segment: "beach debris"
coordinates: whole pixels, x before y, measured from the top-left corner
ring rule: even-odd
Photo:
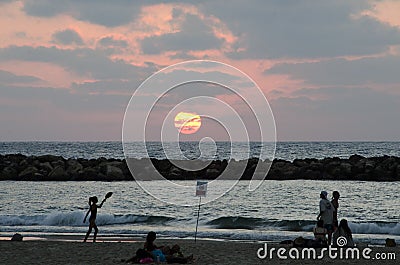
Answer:
[[[396,247],[396,244],[395,239],[386,238],[386,241],[385,246],[388,247]]]
[[[23,236],[21,234],[17,233],[13,235],[11,239],[11,241],[23,241]]]

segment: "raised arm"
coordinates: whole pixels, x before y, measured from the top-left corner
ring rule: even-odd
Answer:
[[[99,208],[101,208],[106,200],[106,198],[104,198],[102,202],[101,201],[100,205],[96,206]]]

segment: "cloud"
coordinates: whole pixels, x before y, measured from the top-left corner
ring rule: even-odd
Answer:
[[[50,87],[26,87],[0,86],[0,91],[1,95],[0,102],[0,123],[5,126],[0,126],[1,141],[22,140],[84,140],[92,141],[97,140],[110,140],[120,139],[124,109],[130,97],[115,95],[88,95],[73,93],[69,90],[61,89],[54,89]]]
[[[122,80],[102,80],[96,81],[77,83],[77,82],[72,83],[71,88],[72,89],[80,93],[87,94],[106,94],[111,95],[116,94],[125,95],[128,97],[130,97],[134,91],[140,84],[137,80],[126,81]]]
[[[16,75],[7,71],[0,70],[0,84],[3,85],[7,84],[26,83],[30,83],[35,82],[42,81],[42,80],[34,76]]]
[[[86,75],[96,79],[124,79],[140,81],[146,78],[157,70],[154,65],[146,65],[142,67],[132,65],[122,60],[111,60],[104,52],[87,48],[71,49],[60,49],[56,47],[48,47],[12,46],[0,49],[0,61],[9,61],[14,60],[53,63],[64,67],[69,71],[85,76]]]
[[[46,17],[53,17],[62,14],[70,15],[76,19],[108,27],[115,27],[130,23],[139,15],[142,5],[150,5],[159,1],[151,0],[137,0],[133,1],[129,0],[112,1],[106,0],[86,1],[74,0],[60,0],[56,2],[53,0],[26,0],[24,3],[23,9],[29,16]]]
[[[106,48],[127,48],[128,46],[128,42],[125,40],[120,39],[116,39],[112,36],[108,36],[100,39],[97,43],[100,46]]]
[[[375,91],[364,87],[353,88],[329,87],[331,88],[309,89],[303,89],[294,96],[290,97],[281,97],[270,102],[276,119],[278,139],[315,141],[322,140],[337,140],[341,141],[346,140],[350,141],[355,140],[389,140],[398,141],[400,133],[400,125],[398,115],[400,112],[400,96]]]
[[[236,51],[226,54],[234,59],[291,58],[313,58],[352,55],[362,55],[379,53],[387,49],[388,45],[397,45],[400,40],[400,30],[366,16],[356,16],[370,6],[370,1],[349,1],[345,0],[331,1],[327,0],[321,1],[290,1],[274,0],[270,1],[256,0],[249,2],[245,2],[238,0],[232,0],[227,4],[222,1],[208,1],[200,5],[203,12],[221,19],[239,40],[236,44]]]
[[[366,58],[355,60],[336,59],[311,63],[306,63],[288,64],[286,63],[277,65],[265,72],[265,74],[288,74],[294,79],[306,80],[305,83],[317,85],[327,85],[331,86],[336,85],[359,85],[371,83],[383,84],[400,83],[400,77],[398,69],[400,69],[400,56],[391,55],[387,56],[374,58]]]
[[[82,76],[88,76],[90,81],[73,83],[69,89],[58,89],[51,87],[30,87],[27,83],[13,87],[14,81],[36,81],[28,76],[17,76],[0,70],[0,80],[9,82],[0,86],[0,123],[8,125],[0,127],[0,134],[3,140],[101,140],[120,139],[124,111],[135,88],[146,78],[157,70],[158,66],[152,63],[146,63],[142,66],[135,66],[121,60],[112,60],[103,51],[86,48],[68,49],[62,49],[55,47],[10,46],[0,49],[0,60],[5,65],[11,61],[43,62],[61,66],[67,70]]]
[[[5,126],[0,126],[0,133],[3,141],[14,140],[89,140],[119,139],[121,134],[122,121],[125,108],[130,98],[129,96],[124,95],[120,95],[76,93],[69,89],[55,89],[51,87],[47,87],[13,86],[9,85],[7,86],[0,86],[0,123]]]
[[[12,102],[21,102],[17,104],[12,105],[15,111],[26,111],[27,109],[35,112],[34,108],[44,109],[48,106],[56,107],[60,112],[60,110],[76,114],[80,112],[92,110],[93,111],[107,110],[108,111],[120,105],[120,102],[128,101],[129,97],[121,95],[112,96],[108,95],[107,96],[99,94],[97,95],[91,95],[87,93],[73,93],[73,90],[69,89],[55,89],[51,87],[44,87],[18,86],[7,85],[9,86],[1,86],[0,89],[3,99],[8,99]],[[26,104],[25,99],[27,99],[30,103]],[[119,102],[115,102],[117,97]]]
[[[219,20],[238,39],[232,46],[233,50],[225,54],[233,59],[311,58],[374,54],[384,51],[391,45],[397,45],[400,40],[400,29],[389,25],[370,16],[366,10],[373,10],[372,2],[367,0],[353,1],[342,0],[332,1],[327,0],[315,1],[308,0],[304,1],[270,0],[272,1],[254,0],[248,3],[240,0],[231,0],[228,5],[223,1],[177,1],[173,4],[192,5],[202,13]],[[135,1],[124,0],[116,2],[111,2],[107,0],[89,1],[70,0],[58,1],[56,5],[53,0],[25,0],[23,8],[27,15],[42,17],[53,17],[60,14],[69,15],[79,20],[110,27],[125,25],[139,18],[143,6],[171,2],[161,0]],[[194,16],[188,18],[180,32],[170,33],[158,36],[153,36],[143,39],[142,46],[144,54],[158,54],[164,51],[185,51],[192,50],[219,49],[223,40],[215,37],[205,23]],[[174,9],[173,16],[174,20],[182,14],[182,10]]]
[[[186,52],[179,52],[179,51],[174,54],[168,57],[173,60],[177,59],[182,60],[192,60],[199,59],[195,56],[191,55]]]
[[[26,38],[27,37],[27,33],[25,32],[16,32],[15,35],[16,37],[21,38]]]
[[[177,51],[182,52],[198,50],[218,49],[222,46],[223,41],[215,36],[211,27],[208,25],[196,15],[186,14],[185,18],[181,25],[180,31],[172,33],[163,34],[163,35],[147,37],[140,41],[143,53],[148,54],[158,54],[167,51]]]
[[[24,0],[5,6],[16,23],[4,31],[8,41],[0,50],[0,122],[7,125],[0,128],[0,136],[21,140],[39,136],[42,140],[75,139],[119,139],[123,112],[133,90],[144,80],[160,68],[160,64],[166,65],[176,60],[202,58],[203,54],[239,66],[272,92],[273,98],[271,102],[278,125],[278,138],[282,140],[399,140],[399,97],[394,88],[400,84],[399,59],[393,46],[391,55],[384,56],[391,45],[396,46],[400,43],[400,29],[389,25],[387,20],[371,15],[373,1],[323,0],[319,1],[257,0],[246,2],[240,0],[222,1],[188,1],[140,0],[134,1]],[[160,102],[160,112],[191,96],[204,94],[224,100],[236,108],[242,107],[234,96],[220,88],[205,90],[194,86],[189,89],[177,89]],[[140,97],[139,109],[152,100],[160,86],[153,86]],[[173,78],[189,79],[199,76],[190,70],[172,73]],[[215,79],[236,84],[233,76],[211,76]],[[52,73],[38,65],[62,69]],[[60,89],[52,87],[36,87],[45,84],[56,84]],[[32,21],[40,22],[34,28],[30,27]],[[315,63],[302,58],[316,58]],[[263,70],[273,64],[272,68],[262,74]],[[264,59],[279,59],[272,62]],[[11,1],[0,0],[0,4]],[[59,44],[68,45],[62,49]],[[372,54],[379,57],[365,57]]]
[[[394,26],[400,27],[400,16],[399,18],[400,2],[397,0],[380,0],[376,1],[372,1],[373,7],[372,9],[366,10],[362,13],[363,15],[370,16],[378,20],[391,25]]]
[[[67,45],[75,44],[80,45],[84,44],[83,43],[83,41],[80,35],[75,31],[71,29],[67,29],[65,30],[59,31],[54,33],[52,36],[53,41],[56,43]]]
[[[128,40],[117,38],[113,36],[105,36],[107,37],[103,37],[97,41],[96,45],[96,49],[108,54],[108,55],[112,55],[117,54],[123,57],[125,53],[129,50],[130,46]]]

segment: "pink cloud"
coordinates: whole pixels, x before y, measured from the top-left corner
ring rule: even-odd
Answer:
[[[52,63],[36,62],[20,61],[16,61],[0,62],[0,69],[6,70],[14,74],[19,75],[27,75],[36,77],[45,81],[44,83],[30,84],[32,86],[47,86],[57,88],[69,88],[72,82],[83,82],[86,78],[66,70],[62,67]]]
[[[373,9],[369,10],[365,10],[362,14],[365,15],[370,16],[380,21],[388,24],[392,26],[400,27],[400,17],[399,13],[400,9],[400,2],[397,0],[385,0],[383,1],[376,1],[375,0]]]

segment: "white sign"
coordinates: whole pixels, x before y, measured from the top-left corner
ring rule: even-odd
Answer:
[[[206,181],[197,181],[196,188],[196,196],[205,197],[206,195],[207,190],[207,186],[208,182]]]

